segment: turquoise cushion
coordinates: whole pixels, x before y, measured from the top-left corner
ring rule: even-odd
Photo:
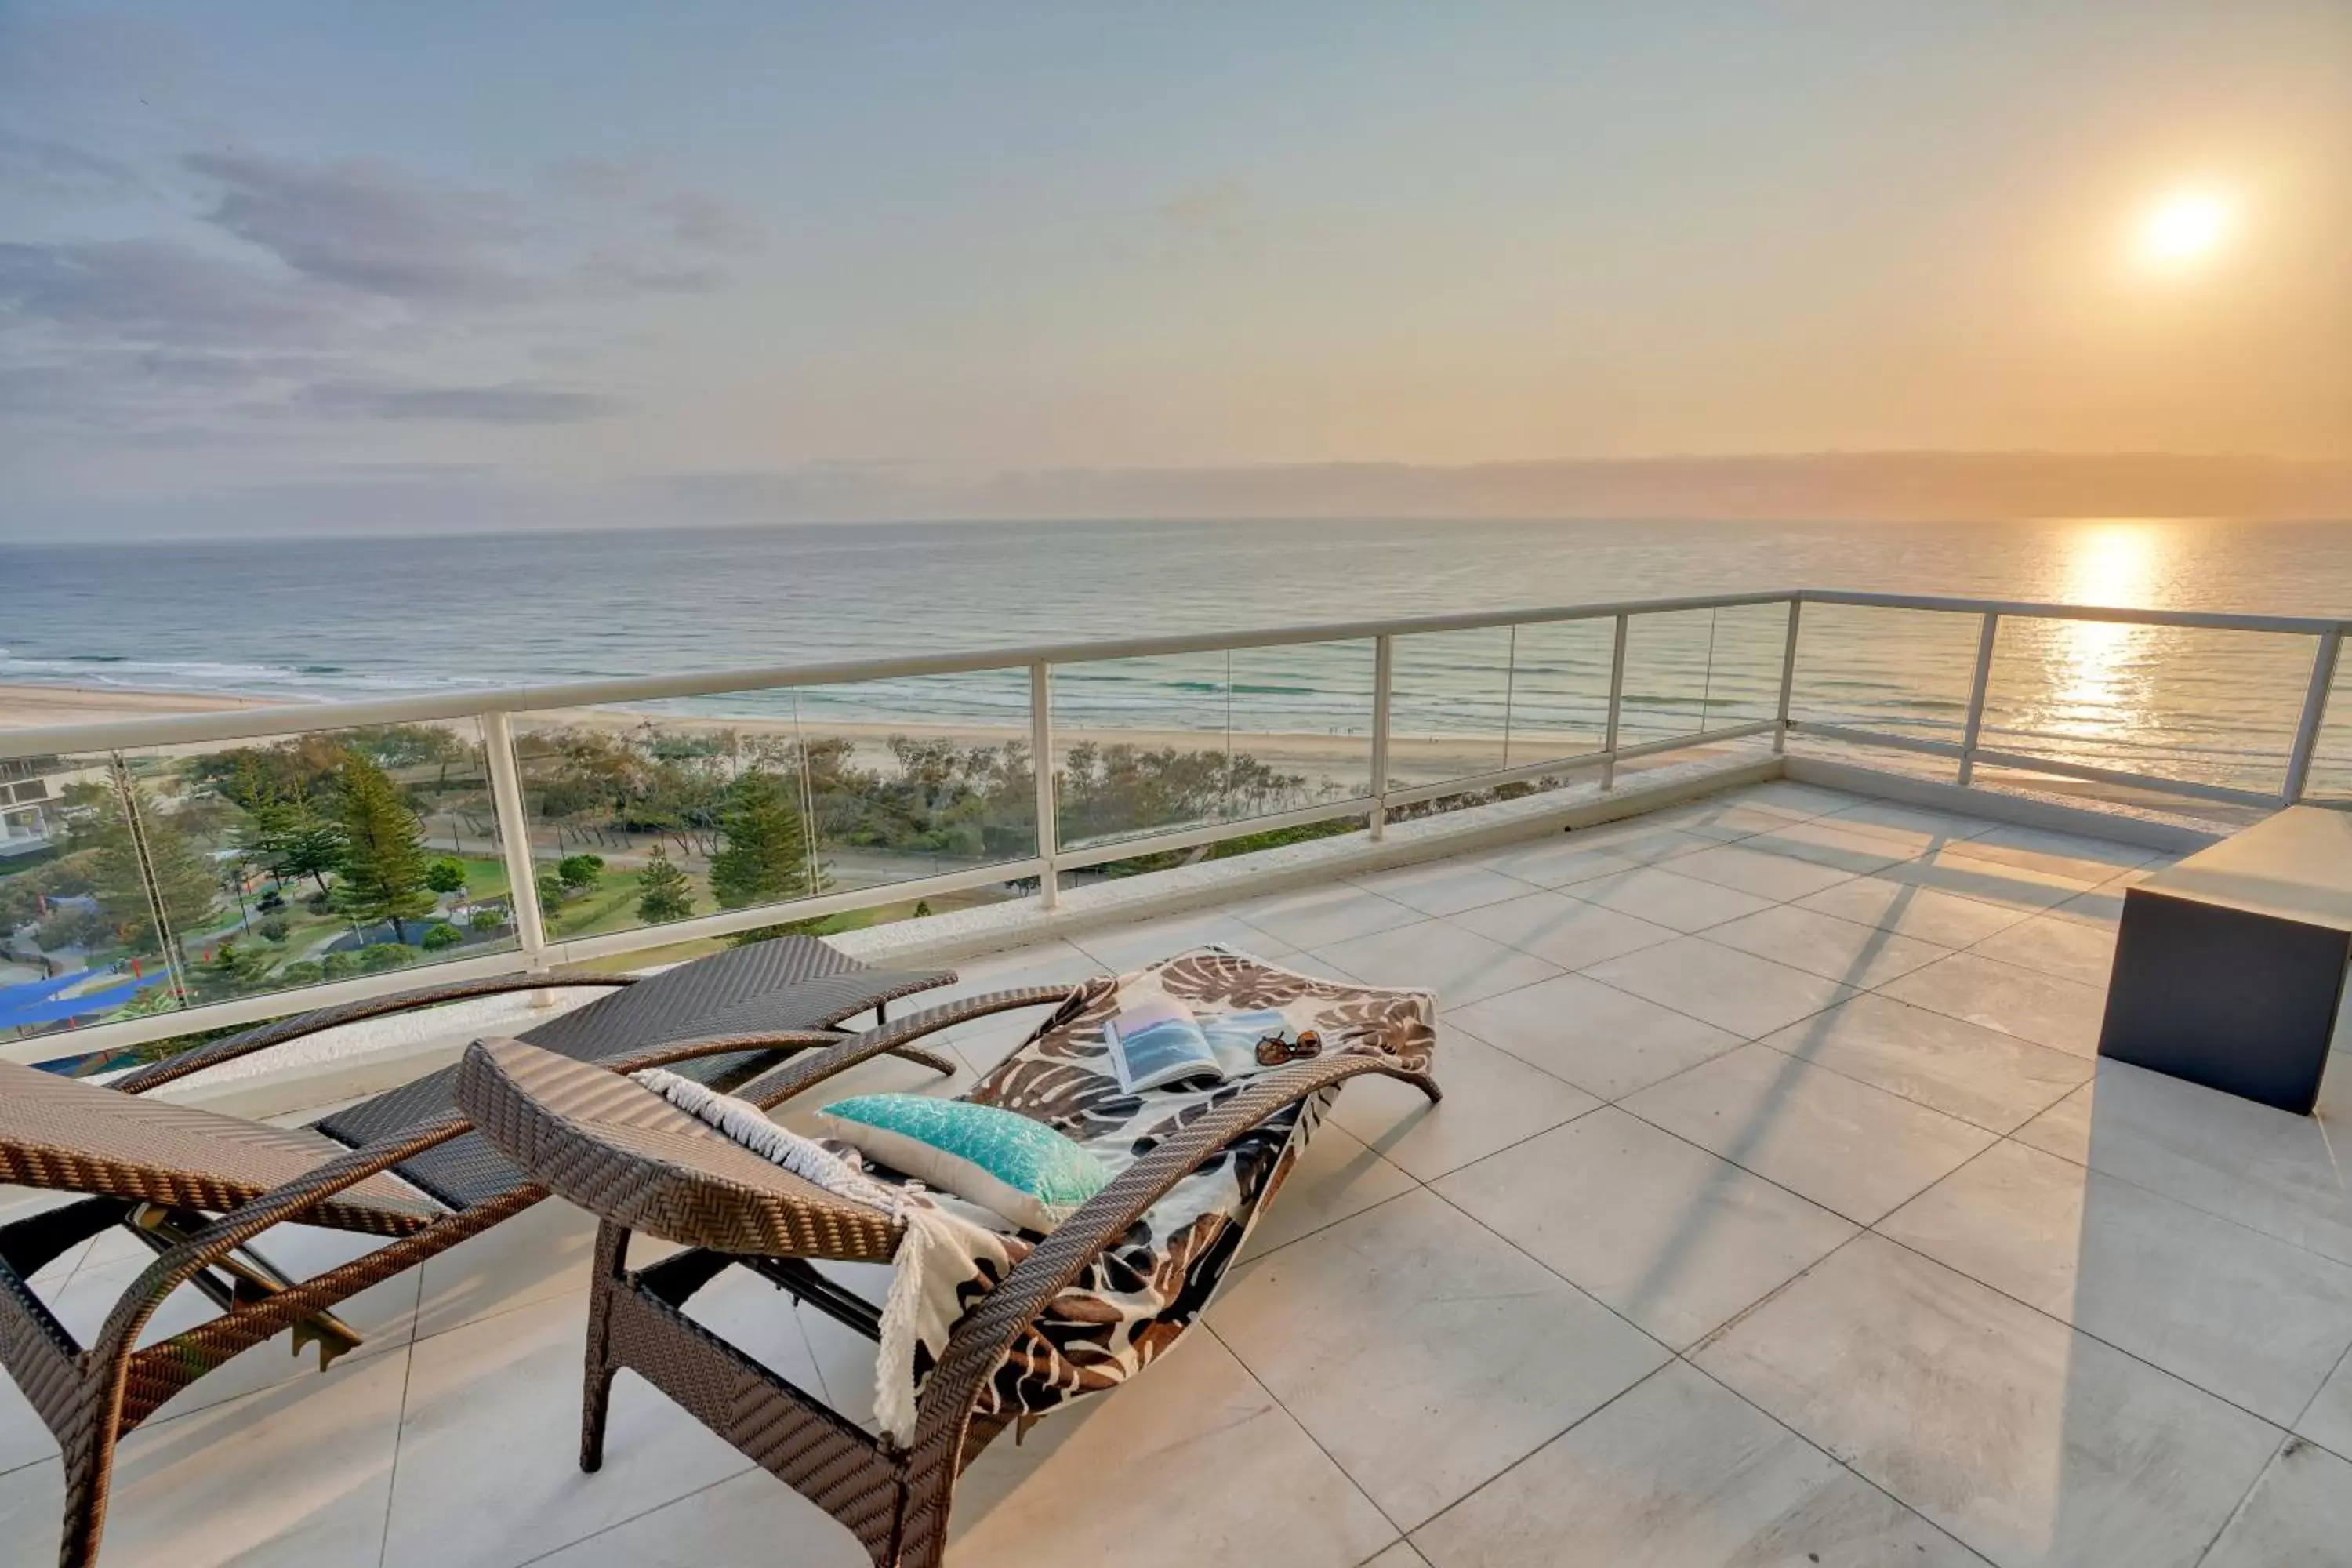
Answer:
[[[822,1108],[817,1119],[825,1132],[898,1171],[992,1210],[1027,1230],[1048,1233],[1108,1183],[1109,1173],[1093,1153],[1060,1131],[1027,1117],[998,1108],[918,1095],[879,1094],[841,1100]]]

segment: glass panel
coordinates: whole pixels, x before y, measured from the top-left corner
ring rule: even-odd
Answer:
[[[1506,767],[1513,628],[1508,626],[1396,637],[1393,643],[1389,752],[1390,788],[1403,788],[1442,783],[1499,771]]]
[[[2341,649],[2318,735],[2305,790],[2307,798],[2333,800],[2352,799],[2352,649]]]
[[[1705,726],[1710,656],[1715,626],[1713,611],[1696,610],[1640,614],[1629,616],[1625,675],[1620,711],[1620,744],[1631,746],[1697,733]]]
[[[821,890],[834,893],[953,873],[1035,855],[1035,800],[1028,676],[1025,668],[808,688],[799,694],[800,727],[806,752]],[[938,908],[973,900],[944,896]]]
[[[1370,758],[1376,647],[1369,640],[1234,649],[1231,655],[1231,724],[1234,788],[1230,816],[1235,819],[1367,796],[1372,792]]]
[[[12,826],[0,868],[0,1039],[297,988],[324,981],[511,950],[514,932],[478,728],[469,720],[299,734],[283,739],[21,761],[0,766]]]
[[[1789,605],[1783,603],[1724,606],[1715,610],[1703,723],[1709,730],[1777,718],[1781,669],[1787,644]]]
[[[1802,607],[1791,701],[1792,719],[1957,743],[1962,739],[1981,625],[1980,615],[1809,603]],[[1880,747],[1851,747],[1818,737],[1803,738],[1806,751],[1833,750],[1885,764],[1908,754]],[[1948,779],[1956,768],[1952,759],[1928,759],[1937,773]]]
[[[983,673],[678,699],[620,708],[517,716],[512,722],[548,937],[569,940],[926,877],[1034,855],[1034,789],[1029,770],[1026,671]],[[1004,895],[983,889],[934,900],[939,909]],[[881,919],[887,910],[828,918],[832,930]]]
[[[1601,750],[1605,745],[1608,696],[1614,640],[1614,619],[1531,624],[1514,627],[1509,692],[1509,720],[1504,766],[1516,768]]]
[[[1267,816],[1369,794],[1373,644],[1360,641],[1160,656],[1057,666],[1053,672],[1059,843],[1071,849],[1139,836]]]
[[[2279,789],[2308,680],[2315,639],[2305,637],[2053,618],[2003,617],[1996,642],[1980,742],[1986,747],[2161,777],[2266,792]]]

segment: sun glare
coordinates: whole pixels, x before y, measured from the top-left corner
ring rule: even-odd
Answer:
[[[2157,202],[2138,221],[2136,247],[2143,260],[2166,270],[2188,269],[2204,262],[2222,247],[2231,236],[2236,216],[2233,204],[2223,195],[2209,190],[2174,192]]]

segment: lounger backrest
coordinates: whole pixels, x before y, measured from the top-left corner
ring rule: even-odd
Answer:
[[[0,1182],[220,1213],[250,1201],[346,1152],[340,1144],[308,1130],[278,1128],[192,1107],[123,1094],[101,1086],[13,1063],[0,1063]],[[377,1176],[346,1190],[320,1210],[321,1223],[389,1237],[413,1233],[446,1212],[417,1191],[390,1176]]]
[[[842,1200],[760,1158],[625,1077],[512,1039],[488,1039],[471,1045],[459,1067],[455,1098],[483,1136],[536,1182],[574,1204],[630,1228],[677,1243],[749,1255],[879,1261],[894,1254],[902,1227],[883,1211]]]

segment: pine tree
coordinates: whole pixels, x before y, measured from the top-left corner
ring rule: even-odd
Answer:
[[[91,874],[97,900],[124,942],[134,951],[163,952],[163,935],[157,928],[158,905],[176,957],[183,953],[182,939],[209,926],[220,887],[215,868],[198,854],[187,837],[122,771],[117,771],[109,787],[95,795],[91,821],[78,836],[96,847]]]
[[[346,757],[338,773],[344,845],[335,897],[336,906],[361,924],[388,920],[399,942],[408,942],[405,922],[429,913],[436,901],[427,886],[427,867],[418,821],[382,768],[356,754]]]
[[[640,896],[636,908],[637,919],[648,924],[663,923],[686,918],[692,912],[692,889],[688,878],[657,847],[639,875]]]
[[[782,900],[811,890],[805,826],[785,787],[784,781],[772,773],[754,768],[737,780],[719,821],[726,844],[710,860],[709,879],[712,891],[722,909],[736,909]]]

